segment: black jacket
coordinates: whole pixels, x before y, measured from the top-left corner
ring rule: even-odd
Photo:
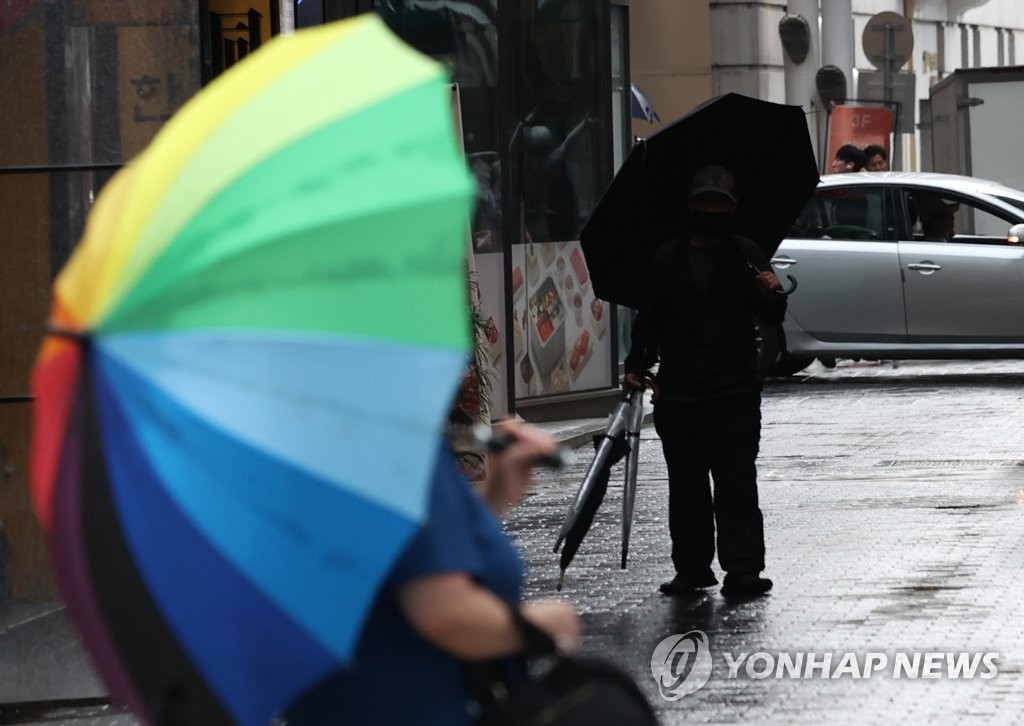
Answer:
[[[763,253],[751,239],[735,236],[724,240],[717,246],[709,290],[701,292],[691,279],[689,258],[690,246],[678,239],[658,248],[649,275],[646,298],[634,323],[632,345],[625,362],[625,372],[640,375],[660,358],[658,377],[661,400],[702,400],[759,391],[761,386],[756,373],[757,358],[754,325],[755,316],[766,325],[779,325],[785,316],[786,300],[783,295],[769,301],[756,288],[748,261],[761,270],[771,269]]]

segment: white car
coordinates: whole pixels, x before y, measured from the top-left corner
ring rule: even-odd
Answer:
[[[885,172],[826,175],[771,261],[785,285],[787,274],[797,279],[783,327],[762,332],[762,370],[774,375],[788,375],[799,371],[815,358],[933,359],[978,358],[1024,358],[1024,192],[989,181],[960,176],[928,173]]]

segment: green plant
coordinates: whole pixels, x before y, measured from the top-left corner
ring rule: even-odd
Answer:
[[[472,356],[448,419],[452,428],[464,427],[468,428],[478,424],[489,424],[492,401],[491,395],[493,386],[486,344],[486,321],[478,306],[479,290],[475,274],[467,270],[467,291],[473,337]],[[456,447],[455,454],[469,478],[475,479],[482,475],[484,468],[484,457],[478,452],[470,448]]]

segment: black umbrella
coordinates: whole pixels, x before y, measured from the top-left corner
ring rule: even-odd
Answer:
[[[643,413],[643,397],[641,391],[633,391],[624,396],[611,415],[605,432],[594,439],[595,455],[573,500],[568,511],[554,548],[555,553],[561,548],[558,590],[562,587],[565,571],[575,556],[605,496],[612,467],[631,451],[632,446],[638,446],[640,436],[633,437],[634,429],[638,432]],[[632,515],[632,501],[635,491],[635,466],[633,470],[633,483],[629,482],[629,467],[627,467],[627,479],[624,491],[624,514]],[[629,525],[623,520],[623,568],[625,561]]]
[[[685,188],[694,171],[710,163],[725,165],[735,176],[739,201],[737,232],[756,241],[770,258],[818,184],[819,176],[804,114],[800,107],[775,104],[736,94],[726,94],[705,103],[670,126],[635,145],[581,232],[582,246],[598,298],[635,308],[640,307],[652,257],[656,248],[687,228]]]

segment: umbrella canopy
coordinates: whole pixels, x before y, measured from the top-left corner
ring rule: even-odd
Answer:
[[[581,242],[597,296],[605,300],[636,308],[640,306],[653,253],[663,243],[686,230],[686,190],[689,178],[701,167],[714,162],[730,168],[736,180],[739,200],[737,232],[756,241],[770,258],[820,181],[803,111],[798,107],[771,103],[736,94],[727,94],[705,103],[675,123],[634,147],[582,230]]]
[[[635,84],[635,83],[631,83],[631,115],[633,118],[642,119],[651,123],[661,120],[651,102],[644,92]]]
[[[276,39],[219,78],[183,107],[139,157],[108,182],[90,216],[84,238],[55,283],[51,325],[34,370],[35,411],[32,480],[35,508],[51,542],[56,573],[73,619],[113,695],[152,722],[265,724],[297,694],[349,659],[379,586],[424,518],[446,414],[470,350],[463,240],[474,188],[454,139],[448,82],[441,67],[402,44],[372,15]],[[375,73],[337,73],[370,65]]]

